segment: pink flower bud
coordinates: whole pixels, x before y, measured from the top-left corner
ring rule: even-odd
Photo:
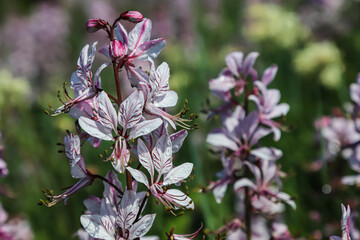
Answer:
[[[105,21],[101,19],[91,19],[87,21],[86,26],[88,32],[92,33],[97,31],[105,27],[106,25],[106,21]]]
[[[126,49],[124,45],[120,41],[116,40],[112,40],[110,43],[109,49],[110,55],[113,58],[117,58],[121,57],[126,53]]]
[[[124,11],[126,12],[122,12],[120,18],[124,20],[126,20],[133,23],[138,23],[142,21],[143,19],[143,17],[141,13],[137,11]]]

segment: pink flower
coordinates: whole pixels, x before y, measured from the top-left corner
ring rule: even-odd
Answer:
[[[145,19],[139,23],[137,23],[133,30],[128,34],[122,25],[118,22],[116,27],[114,30],[115,40],[120,41],[126,50],[123,56],[117,60],[122,66],[125,66],[130,79],[134,79],[133,75],[137,76],[138,73],[135,70],[134,65],[132,61],[136,59],[146,61],[150,58],[156,58],[161,51],[165,45],[165,40],[161,38],[152,40],[150,40],[150,37],[152,25],[151,20]],[[110,47],[106,46],[99,50],[102,53],[110,59],[109,48]]]
[[[124,11],[126,12],[122,12],[120,16],[121,19],[126,20],[133,23],[138,23],[142,21],[143,21],[143,17],[141,13],[137,11]]]
[[[275,186],[274,182],[280,183],[279,176],[279,172],[277,167],[274,161],[262,160],[260,162],[260,166],[258,166],[249,162],[244,163],[250,170],[253,174],[255,178],[255,182],[254,182],[247,178],[242,178],[236,181],[234,185],[234,190],[238,191],[244,188],[244,187],[248,187],[253,190],[256,194],[264,196],[274,202],[278,201],[282,201],[290,205],[293,209],[297,209],[295,203],[287,193],[281,192]]]
[[[149,231],[157,214],[149,214],[142,217],[140,214],[143,206],[141,206],[146,193],[144,192],[137,193],[133,191],[126,190],[120,202],[112,202],[108,199],[112,196],[104,196],[101,200],[95,197],[89,198],[83,201],[89,212],[81,216],[81,223],[85,230],[91,237],[106,240],[131,240],[142,237]]]
[[[91,33],[95,32],[106,27],[106,21],[105,21],[101,19],[89,19],[86,24],[87,31]]]
[[[105,63],[101,65],[93,77],[91,70],[92,64],[95,58],[96,48],[97,42],[94,42],[89,52],[89,45],[85,45],[81,52],[77,62],[78,70],[73,73],[71,79],[71,88],[74,92],[74,100],[70,97],[64,88],[64,93],[66,100],[63,105],[56,109],[54,116],[63,112],[69,112],[70,116],[77,118],[84,115],[92,115],[93,103],[93,99],[101,90],[101,81],[100,74],[103,69],[107,67],[111,63]],[[77,107],[73,109],[74,105]]]
[[[44,205],[50,207],[63,200],[66,205],[69,197],[81,189],[91,185],[95,179],[93,175],[86,169],[84,159],[80,152],[80,139],[76,134],[71,134],[64,137],[65,151],[66,155],[70,161],[71,173],[72,177],[79,180],[77,183],[70,187],[63,193],[59,195],[53,195],[51,191],[44,192],[48,200]]]
[[[138,146],[137,151],[141,165],[150,173],[150,182],[146,175],[139,170],[128,167],[127,168],[136,181],[142,183],[150,190],[154,197],[162,203],[166,207],[170,209],[178,209],[181,207],[189,209],[194,209],[194,204],[191,199],[191,198],[179,190],[175,189],[169,189],[169,185],[178,183],[189,177],[193,167],[193,163],[185,163],[177,167],[173,167],[172,158],[172,149],[170,137],[165,135],[159,138],[150,155],[150,153],[144,142],[140,138],[138,141]],[[155,170],[157,171],[158,175],[155,175]]]
[[[81,116],[79,119],[79,123],[83,130],[92,136],[104,140],[114,142],[113,148],[114,148],[109,160],[113,160],[112,163],[115,169],[121,173],[124,171],[128,163],[131,154],[127,148],[126,142],[132,139],[135,139],[149,133],[160,126],[162,122],[161,119],[142,120],[142,111],[144,103],[143,93],[141,91],[135,90],[129,97],[120,104],[118,114],[116,111],[110,100],[105,92],[101,92],[98,96],[97,100],[99,108],[98,109],[96,118],[93,119]]]
[[[285,103],[278,104],[280,100],[280,91],[276,89],[268,89],[264,83],[259,81],[255,81],[254,84],[260,91],[260,93],[256,95],[250,95],[248,100],[252,100],[256,105],[258,109],[259,113],[259,119],[260,123],[270,127],[274,134],[274,140],[277,141],[280,139],[281,133],[280,129],[281,124],[271,119],[286,115],[289,110],[289,105]]]
[[[251,112],[249,115],[245,116],[245,112],[241,106],[237,106],[234,111],[234,112],[223,118],[224,126],[223,128],[214,129],[207,137],[206,142],[215,147],[221,148],[225,148],[234,151],[234,156],[237,157],[243,158],[260,139],[264,137],[270,133],[271,131],[263,127],[259,126],[259,121],[258,112],[256,111]]]
[[[351,240],[350,235],[350,227],[351,223],[350,218],[350,213],[351,211],[349,206],[348,204],[347,208],[342,204],[341,203],[342,212],[341,225],[342,233],[342,237],[335,236],[331,236],[330,239],[331,240]]]
[[[257,80],[257,73],[253,67],[254,64],[259,54],[255,52],[249,53],[243,61],[244,54],[241,52],[233,52],[228,54],[225,59],[227,66],[220,74],[217,78],[209,81],[209,87],[212,92],[217,96],[226,101],[229,101],[228,97],[225,97],[231,89],[235,88],[235,96],[241,95],[244,90],[246,83],[246,79],[249,75],[252,77],[253,81]]]

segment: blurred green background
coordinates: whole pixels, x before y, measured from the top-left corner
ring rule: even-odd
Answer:
[[[3,133],[4,159],[8,164],[10,173],[0,183],[12,192],[12,198],[0,196],[2,203],[11,216],[20,216],[29,220],[36,239],[69,239],[80,227],[79,219],[85,208],[82,202],[89,195],[100,196],[103,190],[102,182],[98,182],[72,196],[66,207],[61,203],[49,209],[37,206],[37,201],[43,197],[41,189],[47,187],[54,189],[55,193],[61,193],[63,188],[76,183],[70,176],[68,161],[64,154],[56,153],[61,148],[55,144],[62,141],[66,129],[73,131],[73,119],[65,115],[50,117],[43,113],[49,103],[55,107],[60,105],[56,96],[57,89],[61,89],[63,81],[70,81],[71,74],[75,70],[78,54],[84,45],[99,40],[101,46],[107,40],[102,32],[92,34],[86,33],[85,24],[88,18],[101,18],[112,21],[124,10],[138,10],[153,21],[152,38],[164,37],[168,43],[157,60],[158,65],[163,61],[168,62],[171,70],[170,87],[179,93],[179,109],[173,109],[174,114],[182,107],[183,99],[188,98],[192,112],[199,112],[206,108],[206,99],[210,99],[210,106],[216,106],[220,103],[208,92],[208,80],[216,77],[225,66],[224,58],[230,51],[261,52],[255,67],[261,72],[275,62],[280,67],[277,76],[270,87],[279,88],[282,94],[282,102],[288,102],[291,108],[286,121],[290,131],[285,132],[279,142],[273,143],[270,137],[263,145],[279,147],[285,154],[279,162],[287,176],[283,181],[284,190],[296,198],[297,210],[286,209],[285,218],[292,234],[310,239],[324,239],[328,236],[339,233],[340,203],[350,202],[354,211],[359,208],[359,188],[339,186],[339,177],[350,171],[341,159],[318,171],[309,171],[309,164],[321,157],[322,147],[315,138],[314,121],[318,117],[331,114],[335,106],[341,107],[349,100],[348,87],[360,70],[360,2],[353,0],[254,1],[226,0],[205,0],[201,1],[181,0],[168,1],[160,0],[152,1],[128,0],[119,1],[77,0],[52,1],[0,0],[0,129]],[[158,212],[152,232],[164,239],[164,232],[175,226],[175,233],[190,233],[204,223],[206,229],[214,230],[234,217],[235,197],[228,192],[222,204],[216,204],[212,193],[199,194],[197,189],[216,179],[215,174],[222,167],[219,159],[211,155],[205,143],[206,135],[215,124],[206,120],[206,115],[201,115],[199,122],[200,130],[191,132],[180,152],[175,155],[175,165],[188,161],[195,163],[195,179],[188,184],[196,209],[177,218],[166,212],[151,199],[148,204],[148,212]],[[103,149],[92,149],[86,144],[82,150],[87,166],[95,172],[105,174],[112,166],[101,162],[99,155]],[[114,92],[111,71],[106,69],[102,78],[104,88]],[[322,192],[323,184],[330,184],[332,191],[327,194]],[[95,70],[104,59],[99,55],[94,64]]]

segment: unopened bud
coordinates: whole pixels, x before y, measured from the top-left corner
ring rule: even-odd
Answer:
[[[126,20],[133,23],[138,23],[142,21],[143,19],[143,17],[141,13],[137,11],[124,11],[126,12],[122,12],[120,16],[121,19]]]
[[[101,19],[91,19],[87,21],[86,26],[88,32],[92,33],[104,28],[106,25],[106,21],[105,21]]]
[[[126,52],[126,47],[120,41],[116,40],[112,40],[110,43],[110,47],[109,48],[110,52],[110,56],[113,58],[118,58],[123,56]]]

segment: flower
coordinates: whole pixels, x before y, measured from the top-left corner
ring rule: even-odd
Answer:
[[[127,141],[131,140],[149,133],[160,126],[163,120],[157,118],[157,119],[139,121],[142,119],[142,111],[144,103],[144,97],[142,91],[135,90],[129,97],[120,104],[118,114],[117,114],[115,109],[110,100],[105,92],[100,93],[97,98],[98,109],[96,118],[91,119],[91,118],[81,116],[79,119],[79,123],[82,129],[90,135],[97,138],[108,141],[113,141],[114,143],[113,147],[114,149],[109,159],[113,160],[112,163],[115,169],[121,173],[125,170],[130,157],[130,153],[127,146]],[[117,128],[121,126],[121,130]],[[112,135],[114,131],[115,136]]]
[[[137,150],[141,165],[150,173],[150,182],[144,173],[139,170],[128,167],[127,168],[136,181],[144,184],[150,191],[154,197],[162,203],[166,207],[170,209],[178,209],[181,207],[188,209],[194,209],[194,204],[191,199],[191,198],[179,190],[175,189],[169,189],[169,186],[180,182],[187,178],[191,173],[193,167],[193,163],[185,163],[177,167],[173,167],[172,158],[172,149],[170,137],[165,135],[158,139],[158,140],[150,155],[150,153],[144,142],[139,138]],[[154,169],[159,173],[156,177]]]
[[[77,62],[78,70],[73,73],[71,79],[71,88],[74,93],[74,99],[70,98],[64,86],[64,93],[66,100],[63,105],[56,109],[54,116],[63,112],[69,112],[69,115],[75,118],[86,115],[92,116],[92,110],[95,106],[92,104],[94,103],[93,99],[101,90],[101,80],[100,75],[101,71],[109,65],[109,63],[105,63],[100,66],[93,78],[92,75],[91,68],[95,57],[96,49],[97,42],[94,42],[89,52],[89,45],[85,45],[82,50],[79,57]],[[60,99],[60,92],[58,95]],[[73,108],[74,105],[77,108]]]
[[[255,81],[254,84],[260,91],[258,95],[253,94],[249,96],[249,100],[253,101],[256,105],[258,109],[259,113],[259,119],[260,123],[270,127],[274,134],[274,140],[277,141],[280,139],[281,133],[280,128],[279,130],[280,124],[271,119],[286,115],[289,110],[289,105],[285,103],[278,104],[280,100],[280,91],[277,89],[267,89],[266,84],[262,81]],[[268,78],[271,79],[271,77]]]
[[[121,42],[124,47],[124,52],[123,57],[116,59],[121,66],[125,66],[130,80],[132,85],[136,86],[137,80],[139,77],[137,72],[134,67],[133,61],[136,59],[146,61],[150,58],[156,58],[161,51],[164,47],[166,42],[161,38],[150,40],[150,36],[151,32],[152,24],[151,20],[145,19],[139,23],[137,23],[133,30],[128,34],[122,25],[118,21],[114,31],[114,36],[115,40]],[[110,59],[114,59],[110,55],[109,50],[109,46],[102,47],[99,51]],[[128,16],[125,13],[124,16]],[[127,19],[130,19],[129,15]]]
[[[95,197],[89,198],[84,201],[84,205],[88,208],[89,212],[81,216],[81,223],[87,233],[94,238],[108,240],[131,240],[142,237],[149,231],[157,214],[149,214],[142,217],[140,215],[143,207],[142,202],[145,196],[145,192],[136,193],[136,191],[126,190],[119,205],[118,201],[114,203],[109,200],[111,196],[104,196],[101,200]]]
[[[233,113],[229,113],[223,120],[224,127],[215,129],[208,135],[206,141],[211,145],[215,147],[221,148],[225,148],[234,151],[234,156],[242,159],[247,156],[248,153],[252,151],[251,147],[258,143],[259,140],[270,133],[270,130],[263,127],[259,126],[259,115],[258,111],[252,111],[249,115],[245,116],[245,111],[241,106],[237,106]]]
[[[137,11],[125,11],[121,13],[120,17],[121,19],[126,20],[133,23],[138,23],[142,21],[143,21],[143,17],[141,13]]]
[[[59,195],[53,195],[53,192],[48,190],[47,189],[43,190],[47,198],[46,202],[40,200],[39,204],[44,206],[50,207],[54,205],[60,201],[64,200],[65,205],[69,197],[81,189],[86,187],[92,184],[95,179],[95,177],[86,169],[84,159],[80,152],[80,138],[74,134],[70,134],[64,137],[65,151],[66,156],[68,157],[70,161],[71,173],[72,177],[79,180],[77,183],[70,187],[63,193]]]
[[[349,204],[346,209],[342,203],[341,206],[342,210],[341,227],[342,233],[342,237],[334,236],[332,236],[331,235],[330,240],[351,240],[350,235],[350,223],[351,225],[350,214],[351,210]]]
[[[274,181],[279,183],[279,172],[274,161],[264,160],[260,160],[260,167],[252,163],[248,162],[245,163],[246,165],[254,175],[255,179],[255,183],[247,178],[242,178],[236,181],[234,185],[234,190],[237,191],[245,187],[249,187],[250,189],[254,190],[257,195],[264,196],[269,199],[273,199],[273,203],[279,200],[284,202],[291,206],[293,209],[297,209],[295,203],[287,193],[281,192],[276,188],[272,182]],[[260,206],[268,207],[260,202]],[[252,202],[253,205],[256,202]]]
[[[242,94],[245,88],[246,83],[246,79],[249,75],[252,77],[253,81],[257,80],[257,73],[253,66],[259,54],[256,52],[250,52],[243,61],[243,52],[233,52],[228,54],[225,59],[227,66],[220,74],[217,79],[211,79],[209,82],[209,87],[212,92],[217,96],[226,101],[229,101],[229,91],[235,87],[235,96],[238,96]]]

